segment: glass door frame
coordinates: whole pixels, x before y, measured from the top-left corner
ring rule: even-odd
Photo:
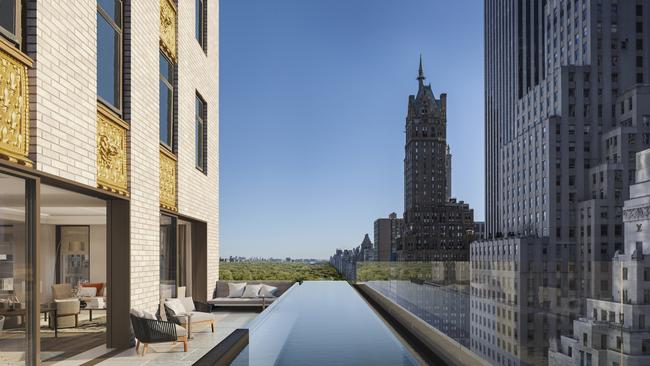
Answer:
[[[40,177],[36,176],[14,169],[8,168],[0,164],[0,173],[20,179],[24,180],[25,184],[25,216],[26,238],[25,242],[26,252],[26,259],[25,263],[30,270],[26,272],[26,286],[25,297],[28,299],[26,313],[27,311],[25,330],[26,334],[27,348],[25,352],[25,365],[36,365],[40,364],[40,292],[37,288],[40,282],[39,264],[40,260],[37,248],[40,222]]]

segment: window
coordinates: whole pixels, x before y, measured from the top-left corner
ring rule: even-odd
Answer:
[[[195,113],[196,127],[196,138],[195,142],[196,160],[196,167],[200,170],[206,173],[207,164],[206,163],[206,152],[207,148],[206,139],[207,135],[206,130],[206,125],[207,109],[204,101],[198,93],[196,96],[196,109]]]
[[[160,215],[160,251],[159,255],[160,293],[160,298],[169,298],[176,297],[177,281],[177,246],[176,219],[170,216]]]
[[[121,111],[122,69],[122,0],[97,0],[97,94],[99,99],[118,111]]]
[[[205,4],[204,0],[195,0],[195,37],[205,52],[207,49],[207,45],[206,38],[207,34],[206,13],[207,13]]]
[[[20,44],[21,15],[21,11],[20,7],[21,1],[15,0],[0,0],[0,35],[4,36],[14,43]]]
[[[161,51],[160,56],[160,137],[160,142],[166,146],[171,150],[173,145],[173,129],[174,113],[173,109],[174,91],[173,83],[174,73],[174,65]]]

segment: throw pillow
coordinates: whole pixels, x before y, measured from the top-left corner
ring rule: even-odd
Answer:
[[[275,292],[277,291],[277,287],[272,286],[268,285],[262,284],[259,294],[259,297],[275,297]]]
[[[156,320],[156,317],[151,313],[146,311],[142,311],[142,318],[154,320]]]
[[[243,294],[242,297],[247,298],[254,298],[258,297],[261,286],[262,285],[256,284],[254,285],[247,285]]]
[[[178,299],[180,300],[180,301],[183,305],[186,312],[189,313],[196,310],[192,297],[183,297]]]
[[[81,287],[78,289],[77,296],[80,297],[92,297],[96,296],[97,292],[97,288],[93,287]]]
[[[243,294],[246,286],[246,283],[228,283],[228,290],[229,288],[228,297],[231,298],[237,298],[242,297]]]
[[[185,307],[184,307],[182,302],[178,299],[173,298],[175,299],[169,299],[165,301],[165,306],[168,308],[172,311],[173,311],[174,315],[182,315],[186,313]]]

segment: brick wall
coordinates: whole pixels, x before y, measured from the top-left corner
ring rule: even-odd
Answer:
[[[178,28],[178,165],[178,206],[180,214],[202,220],[207,222],[208,257],[207,290],[208,297],[212,294],[215,282],[218,278],[219,249],[219,117],[218,75],[219,71],[218,56],[218,0],[207,1],[207,55],[195,37],[195,1],[179,1],[178,12],[179,23]],[[197,169],[195,162],[195,98],[197,91],[205,101],[207,106],[207,175]]]
[[[130,179],[131,197],[131,307],[155,311],[159,300],[159,242],[160,238],[159,229],[160,222],[159,199],[159,75],[159,1],[131,1],[131,33],[130,74],[131,80],[130,95],[130,131],[129,136],[131,151]]]
[[[30,72],[30,117],[31,121],[30,142],[30,157],[35,161],[38,170],[95,187],[96,185],[96,5],[94,1],[83,1],[70,7],[66,0],[49,0],[36,3],[30,2],[26,5],[27,43],[26,50],[36,62]]]
[[[36,61],[30,72],[30,104],[31,110],[30,155],[39,170],[96,188],[96,119],[97,93],[96,1],[80,1],[72,7],[64,0],[33,1],[26,1],[26,52]],[[125,1],[124,15],[127,22],[125,27],[124,118],[130,125],[128,140],[130,206],[131,284],[131,307],[155,312],[159,302],[159,256],[160,252],[159,159],[159,1],[132,1]],[[178,200],[179,214],[207,222],[208,256],[207,293],[211,294],[218,276],[219,240],[218,211],[218,179],[219,175],[218,146],[218,0],[208,0],[208,50],[206,55],[194,37],[194,1],[178,0]],[[195,96],[197,92],[206,100],[208,114],[207,119],[207,175],[195,168]]]

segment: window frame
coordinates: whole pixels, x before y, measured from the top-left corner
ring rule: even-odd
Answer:
[[[195,0],[195,38],[205,53],[207,54],[207,13],[206,0]],[[200,5],[200,15],[199,12],[199,3]],[[198,29],[200,26],[200,30]]]
[[[169,65],[172,72],[170,76],[172,80],[165,78],[161,70],[159,68],[159,86],[161,81],[170,90],[170,98],[171,102],[168,120],[168,129],[169,143],[166,141],[162,141],[159,130],[159,143],[171,152],[173,152],[174,140],[174,134],[175,116],[174,109],[175,87],[174,82],[175,64],[165,53],[161,48],[159,52],[160,57],[163,57]],[[162,100],[159,94],[159,103],[162,104]],[[160,115],[159,117],[159,124],[160,122]],[[160,65],[160,58],[159,63]]]
[[[119,12],[120,26],[114,20],[101,5],[99,1],[97,1],[97,11],[98,15],[102,16],[107,23],[115,30],[118,35],[119,39],[117,43],[118,64],[114,66],[116,69],[116,86],[118,89],[117,103],[118,102],[120,106],[114,106],[103,98],[97,92],[97,100],[105,106],[119,115],[122,116],[123,106],[123,100],[124,74],[123,70],[124,64],[124,33],[123,29],[124,25],[124,4],[123,0],[113,0],[119,3]],[[97,83],[99,86],[99,76],[97,79]]]
[[[195,167],[206,175],[207,173],[207,104],[202,96],[197,91],[195,98],[195,137],[201,136],[201,141],[195,141]],[[201,133],[199,136],[197,129],[200,123],[201,129]],[[201,157],[201,162],[198,161],[199,156]],[[201,151],[200,154],[198,150],[200,146]],[[200,110],[198,109],[200,104]]]
[[[5,28],[0,25],[0,36],[2,36],[10,42],[20,49],[22,42],[22,0],[12,0],[14,5],[14,27],[15,29],[13,33],[8,29]]]

